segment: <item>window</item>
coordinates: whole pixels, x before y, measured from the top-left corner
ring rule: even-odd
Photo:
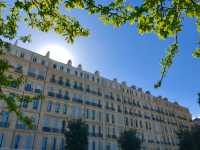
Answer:
[[[56,69],[57,67],[57,65],[55,64],[53,64],[53,69]]]
[[[125,119],[125,125],[128,126],[128,118],[127,117],[123,118]]]
[[[92,134],[95,135],[95,127],[96,126],[92,125]]]
[[[106,114],[106,122],[109,122],[109,114]]]
[[[107,144],[106,146],[106,150],[110,150],[111,148],[110,149],[110,144]]]
[[[26,55],[22,52],[21,51],[20,57],[23,58],[24,58],[24,55]]]
[[[20,135],[16,135],[14,145],[14,149],[18,149],[20,145],[20,141],[21,137]]]
[[[60,110],[60,104],[58,103],[56,103],[55,110],[55,111],[57,114]]]
[[[22,107],[25,108],[29,107],[28,106],[28,101],[26,100],[25,99],[22,103]]]
[[[92,150],[95,150],[95,141],[92,141]]]
[[[27,136],[26,138],[26,142],[25,149],[31,149],[32,147],[32,143],[33,137],[31,136]]]
[[[143,128],[143,125],[141,119],[140,122],[140,128]]]
[[[97,113],[99,114],[99,122],[100,122],[102,117],[100,116],[102,116],[101,112]]]
[[[25,91],[27,91],[31,92],[33,90],[32,85],[33,84],[27,83],[25,86]]]
[[[67,114],[67,104],[64,104],[63,109],[63,113],[66,114]]]
[[[89,119],[89,109],[87,109],[86,112],[86,118]]]
[[[54,138],[53,141],[52,150],[56,150],[56,138]]]
[[[45,60],[42,60],[41,63],[43,65],[45,65]]]
[[[113,130],[113,136],[115,136],[115,132],[116,132],[114,127]]]
[[[98,131],[100,135],[101,133],[101,127],[100,125],[98,129],[100,130]]]
[[[23,66],[19,64],[16,64],[15,69],[16,72],[21,73],[22,73]]]
[[[78,76],[78,72],[76,70],[75,72],[75,76]]]
[[[68,67],[67,69],[67,73],[70,73],[70,69]]]
[[[35,64],[37,62],[37,58],[35,57],[34,56],[32,60]]]
[[[112,122],[114,125],[115,121],[115,117],[112,113]]]
[[[94,75],[92,78],[92,81],[95,81]]]
[[[95,120],[95,114],[96,114],[95,110],[92,110],[92,120]]]
[[[60,66],[60,70],[63,70],[65,68],[62,66]]]
[[[63,150],[64,150],[64,139],[61,139],[61,144],[60,149]]]
[[[4,123],[8,122],[9,116],[9,112],[3,112],[2,115],[2,122],[4,122]]]
[[[45,136],[42,140],[42,147],[41,148],[42,150],[46,150],[47,148],[48,138],[46,137]]]
[[[48,102],[47,107],[47,112],[51,112],[52,104],[52,102]]]
[[[0,133],[0,148],[3,147],[4,135],[3,133]]]
[[[32,108],[36,110],[38,109],[39,104],[39,100],[33,100],[33,104]]]
[[[82,79],[83,77],[83,73],[81,71],[80,76]]]

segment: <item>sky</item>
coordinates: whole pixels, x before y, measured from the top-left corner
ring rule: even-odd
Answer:
[[[137,28],[134,26],[130,26],[127,24],[119,28],[114,28],[111,26],[106,26],[99,20],[97,16],[91,16],[83,11],[72,11],[70,14],[77,17],[80,21],[82,25],[90,29],[91,33],[89,37],[79,38],[76,39],[74,44],[69,44],[64,41],[64,38],[52,32],[44,33],[26,27],[20,23],[19,34],[32,33],[32,42],[28,44],[24,44],[20,42],[17,43],[20,46],[44,55],[48,51],[50,51],[50,57],[66,64],[69,59],[71,59],[74,66],[78,66],[78,64],[82,64],[84,70],[92,72],[99,70],[101,75],[110,79],[117,78],[120,82],[125,80],[129,86],[134,85],[145,90],[149,90],[153,95],[167,97],[172,102],[176,101],[180,104],[188,108],[192,114],[193,117],[200,117],[200,107],[197,102],[197,93],[200,92],[200,59],[194,59],[192,56],[192,52],[197,46],[197,41],[198,35],[194,20],[190,19],[185,19],[183,29],[179,36],[180,46],[179,54],[175,58],[174,63],[170,69],[163,83],[161,88],[157,89],[153,87],[155,82],[160,79],[160,60],[165,55],[168,45],[173,42],[173,38],[165,41],[161,40],[154,34],[146,34],[142,36],[138,34]]]

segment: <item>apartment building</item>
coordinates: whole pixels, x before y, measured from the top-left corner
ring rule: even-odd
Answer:
[[[68,120],[82,118],[88,124],[89,130],[89,150],[119,150],[117,139],[122,131],[129,129],[137,129],[138,137],[143,141],[142,150],[178,150],[178,141],[176,137],[176,131],[181,128],[190,128],[191,124],[191,115],[187,108],[182,107],[177,103],[170,102],[167,98],[157,97],[153,96],[149,91],[144,91],[140,88],[133,86],[129,87],[125,82],[119,83],[116,79],[110,80],[101,76],[99,71],[92,73],[85,71],[80,64],[76,67],[72,66],[70,59],[66,64],[53,60],[49,58],[49,53],[43,56],[31,51],[10,44],[10,47],[3,50],[6,52],[6,58],[13,68],[9,73],[16,76],[24,75],[26,79],[25,83],[18,88],[14,84],[4,90],[4,92],[14,97],[16,92],[27,95],[34,95],[41,94],[45,96],[44,100],[35,99],[30,103],[21,102],[21,107],[23,114],[30,117],[34,126],[34,129],[28,129],[26,125],[16,118],[15,114],[8,111],[4,102],[0,100],[0,149],[22,149],[27,150],[31,149],[38,150],[64,150],[64,142],[63,129],[66,127]]]
[[[200,118],[196,118],[192,120],[192,126],[195,127],[200,126]]]

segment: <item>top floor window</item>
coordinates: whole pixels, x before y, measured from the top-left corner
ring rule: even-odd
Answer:
[[[45,60],[42,60],[41,63],[43,65],[45,65]]]
[[[24,55],[23,51],[20,55],[21,58],[24,58],[25,53]]]
[[[60,70],[63,70],[65,68],[62,66],[60,66]]]
[[[53,64],[53,69],[56,69],[57,67],[57,65],[55,64]]]
[[[34,56],[32,60],[35,64],[37,62],[37,58],[35,57]]]
[[[68,67],[67,69],[67,73],[70,73],[70,69]]]
[[[76,70],[75,72],[75,76],[78,76],[78,72]]]

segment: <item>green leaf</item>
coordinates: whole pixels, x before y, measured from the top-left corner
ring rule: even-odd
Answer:
[[[200,48],[198,48],[193,52],[192,56],[193,54],[193,57],[198,58],[200,57]]]
[[[29,34],[30,35],[22,36],[21,35],[20,39],[23,43],[27,43],[25,42],[30,43],[31,41],[31,35]]]

